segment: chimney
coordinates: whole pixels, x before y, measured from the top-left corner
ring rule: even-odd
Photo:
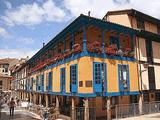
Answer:
[[[90,17],[91,11],[88,11],[88,16],[90,21],[91,15]]]
[[[45,43],[43,43],[43,48],[45,45]]]
[[[91,12],[89,10],[88,13],[88,17],[90,17]]]

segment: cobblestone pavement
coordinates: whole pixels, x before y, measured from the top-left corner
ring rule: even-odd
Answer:
[[[10,116],[9,112],[9,108],[6,106],[2,109],[1,116],[0,120],[41,120],[38,118],[39,117],[34,114],[30,112],[29,112],[26,110],[19,107],[16,107],[15,109],[14,116]]]

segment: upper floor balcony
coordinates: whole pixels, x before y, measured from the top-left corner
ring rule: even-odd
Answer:
[[[122,57],[122,55],[117,51],[121,50],[123,53],[123,57],[134,57],[134,30],[116,24],[104,22],[104,21],[93,18],[90,18],[82,15],[74,21],[66,28],[61,32],[52,40],[30,59],[28,63],[29,63],[29,69],[30,67],[29,73],[34,72],[43,68],[50,65],[74,56],[74,55],[86,53],[84,54],[97,54],[101,56],[107,55],[108,56],[117,56]]]

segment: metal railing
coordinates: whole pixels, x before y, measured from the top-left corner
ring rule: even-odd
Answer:
[[[143,114],[147,114],[156,113],[160,112],[160,102],[150,102],[146,103],[143,103],[141,107],[138,103],[137,103],[121,105],[116,105],[114,110],[115,112],[115,117],[116,119],[130,117],[138,116]]]

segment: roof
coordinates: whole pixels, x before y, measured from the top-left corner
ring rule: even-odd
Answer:
[[[0,64],[8,64],[13,61],[17,59],[13,58],[3,58],[5,59],[0,59]]]
[[[125,9],[123,10],[109,11],[107,13],[103,18],[103,20],[104,20],[106,16],[111,15],[123,14],[127,14],[133,16],[137,18],[141,18],[147,21],[158,24],[159,26],[160,24],[160,20],[156,18],[141,12],[134,9]]]
[[[101,27],[103,29],[112,29],[112,28],[122,32],[128,32],[126,33],[133,32],[134,30],[134,29],[124,26],[114,23],[110,22],[106,22],[100,19],[92,17],[86,16],[82,14],[78,17],[70,24],[65,28],[57,35],[42,48],[26,62],[29,63],[36,58],[42,53],[51,48],[51,45],[57,41],[58,40],[62,40],[62,36],[63,37],[68,33],[72,33],[76,30],[78,30],[76,29],[84,26],[84,25],[88,25],[90,24]]]

